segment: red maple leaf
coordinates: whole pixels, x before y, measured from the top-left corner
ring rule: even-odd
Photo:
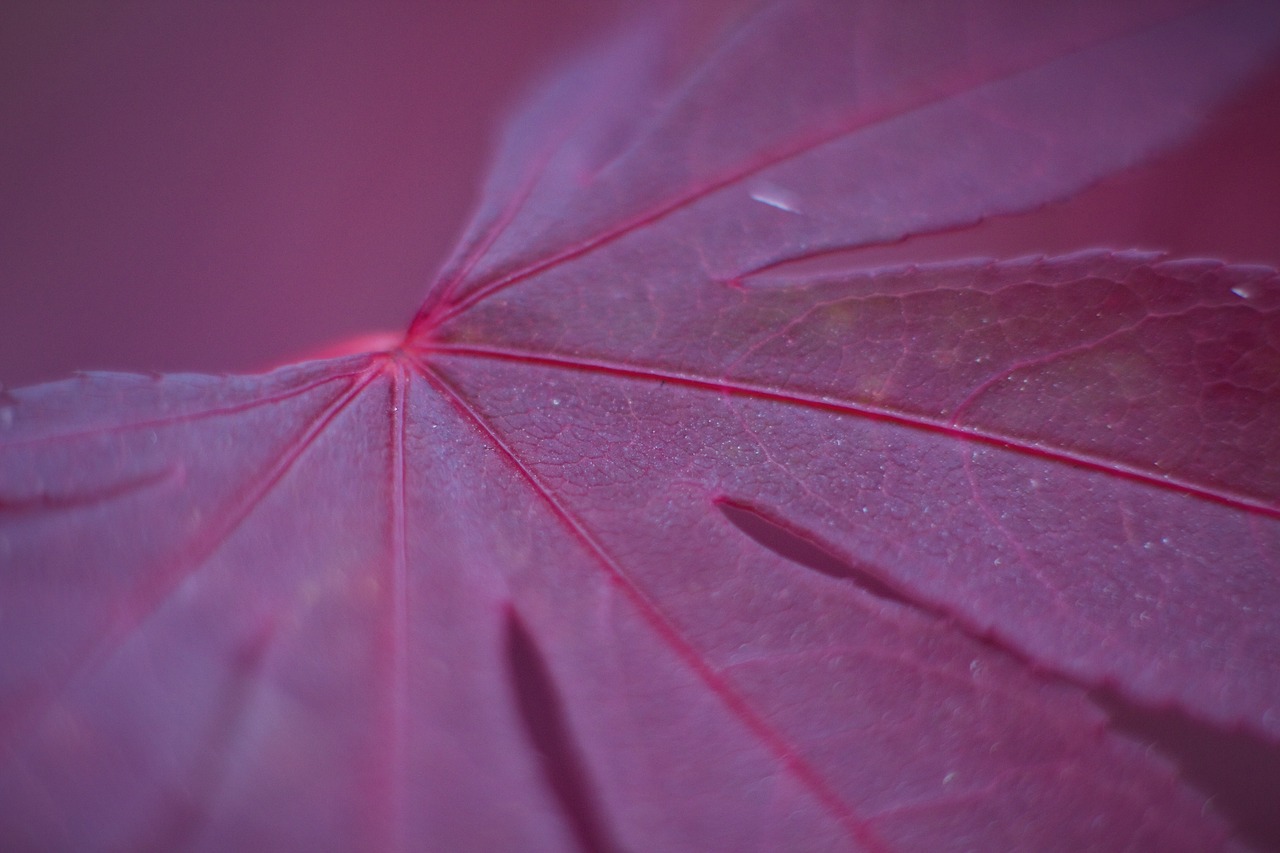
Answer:
[[[1101,247],[1062,255],[870,265],[868,248],[1062,200],[1189,137],[1208,113],[1263,68],[1280,34],[1280,14],[1269,3],[981,4],[915,13],[902,5],[782,2],[686,32],[665,18],[637,23],[551,77],[514,116],[472,224],[406,333],[366,351],[241,377],[93,375],[9,393],[0,412],[0,836],[9,848],[414,849],[1186,849],[1274,841],[1275,758],[1280,736],[1280,279],[1272,268]]]

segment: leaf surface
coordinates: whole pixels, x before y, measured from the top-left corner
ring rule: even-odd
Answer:
[[[777,3],[684,39],[659,23],[639,25],[552,77],[515,117],[472,226],[402,342],[383,351],[312,361],[249,377],[90,375],[10,393],[0,410],[0,835],[12,848],[533,849],[1203,849],[1257,837],[1257,818],[1233,802],[1215,807],[1184,754],[1131,722],[1171,713],[1205,737],[1237,733],[1270,751],[1280,734],[1280,279],[1272,269],[1119,250],[870,269],[811,266],[822,255],[1043,205],[1191,135],[1201,118],[1265,62],[1280,25],[1270,4],[967,4],[908,15],[900,5]]]

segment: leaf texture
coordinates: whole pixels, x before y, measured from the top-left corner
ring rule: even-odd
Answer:
[[[1205,737],[1237,733],[1267,751],[1280,741],[1280,277],[1273,269],[1104,248],[1066,255],[863,269],[807,266],[827,253],[955,226],[1060,199],[1183,138],[1275,50],[1280,14],[1268,3],[830,5],[767,4],[695,39],[643,22],[550,78],[514,118],[473,224],[400,345],[244,377],[89,375],[10,393],[0,405],[0,832],[10,849],[582,850],[1205,849],[1258,840],[1258,817],[1229,801],[1216,806],[1182,753],[1140,722],[1171,713]]]

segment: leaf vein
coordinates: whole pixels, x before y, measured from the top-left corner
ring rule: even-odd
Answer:
[[[518,362],[551,368],[560,368],[680,386],[693,390],[750,397],[893,423],[898,425],[975,442],[1057,463],[1083,468],[1109,476],[1132,480],[1167,491],[1176,491],[1266,517],[1280,519],[1280,506],[1249,495],[1236,494],[1204,484],[1169,476],[1158,476],[1142,468],[1116,460],[1044,445],[1013,435],[1004,435],[925,416],[822,395],[780,389],[729,379],[682,373],[651,365],[636,367],[583,357],[524,352],[489,346],[476,345],[432,344],[430,353]]]
[[[58,698],[77,680],[99,669],[168,601],[183,583],[193,577],[221,547],[240,525],[267,496],[322,431],[374,378],[370,373],[361,381],[354,381],[306,425],[292,441],[288,442],[239,501],[225,507],[216,520],[207,526],[205,536],[188,549],[186,555],[179,554],[168,568],[149,577],[152,583],[144,584],[147,594],[136,601],[125,619],[108,625],[91,640],[88,646],[76,652],[59,677],[50,680],[51,685],[27,703],[28,707],[12,718],[7,731],[0,731],[0,745],[9,742],[26,727],[34,726],[44,719]]]
[[[555,497],[537,475],[453,386],[427,365],[416,362],[423,378],[448,400],[490,442],[574,536],[637,609],[654,630],[692,671],[765,746],[774,756],[822,805],[853,840],[870,850],[885,849],[885,845],[852,810],[786,738],[757,713],[724,676],[703,659],[691,642],[648,596],[643,593],[591,533],[583,522]]]

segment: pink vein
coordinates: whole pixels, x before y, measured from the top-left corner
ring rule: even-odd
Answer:
[[[788,146],[764,153],[756,162],[730,171],[718,178],[714,178],[682,195],[678,195],[631,219],[540,260],[531,263],[468,294],[443,313],[438,322],[443,323],[492,295],[534,277],[552,267],[583,256],[601,247],[616,241],[740,181],[857,131],[894,117],[888,114],[873,121],[850,122]]]
[[[283,478],[297,460],[323,430],[377,375],[371,372],[360,381],[354,381],[299,432],[272,461],[263,474],[242,493],[243,497],[229,506],[206,528],[204,536],[183,555],[179,556],[168,570],[156,574],[154,584],[147,583],[149,594],[119,622],[109,625],[92,643],[91,647],[80,652],[52,687],[30,701],[28,710],[11,719],[8,731],[0,732],[0,743],[6,742],[22,729],[24,721],[29,725],[37,724],[52,707],[57,698],[77,679],[94,670],[109,659],[150,617],[154,615],[182,584],[196,573]]]
[[[654,382],[666,382],[696,390],[741,395],[891,422],[899,425],[978,442],[1050,461],[1067,464],[1173,491],[1188,493],[1210,501],[1274,518],[1280,518],[1280,507],[1246,496],[1232,494],[1200,484],[1171,477],[1156,476],[1143,469],[1114,460],[1040,445],[1023,439],[960,426],[948,420],[938,420],[894,410],[817,395],[785,390],[728,379],[686,374],[651,366],[640,368],[599,360],[569,356],[529,353],[489,346],[441,344],[431,346],[431,354],[450,354],[561,368]]]
[[[442,313],[437,322],[441,324],[496,293],[534,277],[555,265],[581,257],[741,181],[856,133],[936,105],[956,96],[965,87],[958,85],[900,109],[854,116],[814,130],[808,135],[763,151],[753,160],[731,168],[682,194],[677,194],[647,211],[555,253],[534,261],[472,291]],[[1168,22],[1161,19],[1132,31],[1123,31],[1087,44],[1071,47],[1036,65],[1018,66],[982,79],[967,82],[967,87],[974,90],[991,86],[1063,60],[1067,57],[1123,40]]]
[[[464,260],[460,269],[448,279],[438,299],[429,298],[419,310],[415,318],[415,323],[429,313],[434,304],[447,303],[459,285],[505,231],[524,207],[534,188],[542,177],[551,161],[605,97],[603,93],[583,105],[571,121],[565,122],[563,129],[538,157],[536,163],[527,173],[514,196],[504,207],[480,241]]]
[[[550,490],[456,389],[428,365],[415,361],[416,367],[426,381],[452,402],[455,408],[482,433],[578,540],[662,638],[694,673],[800,782],[833,817],[854,841],[870,850],[883,850],[887,847],[873,832],[867,822],[856,815],[815,768],[811,766],[783,736],[754,711],[746,699],[737,692],[726,679],[706,662],[688,639],[636,585],[576,516],[554,496]]]
[[[331,374],[280,393],[256,398],[247,402],[183,413],[142,421],[137,421],[92,428],[78,431],[7,441],[0,440],[0,450],[75,440],[94,436],[194,422],[209,418],[246,412],[299,396],[336,380],[349,379],[363,373],[365,367]],[[163,381],[173,381],[171,377]]]
[[[446,303],[456,290],[457,286],[483,257],[488,250],[519,213],[553,157],[573,135],[603,98],[603,94],[591,100],[589,107],[578,112],[568,126],[544,152],[519,189],[515,198],[507,204],[499,218],[480,246],[470,254],[461,270],[451,277],[441,296],[435,300],[428,298],[415,317],[415,322],[426,316],[436,304]],[[745,30],[749,22],[760,15],[765,7],[762,6],[731,30],[736,34]],[[704,61],[691,76],[695,79],[707,67]],[[462,310],[462,306],[457,306],[457,311],[449,309],[440,322]],[[542,266],[554,264],[557,260],[553,258]],[[534,269],[529,275],[536,274]]]
[[[406,460],[405,445],[408,384],[403,366],[397,362],[395,366],[389,415],[392,453],[391,458],[390,532],[391,568],[390,574],[391,650],[391,735],[386,741],[388,745],[387,772],[389,813],[388,849],[405,850],[406,785],[405,746],[410,719],[407,681],[408,607],[406,535]]]

